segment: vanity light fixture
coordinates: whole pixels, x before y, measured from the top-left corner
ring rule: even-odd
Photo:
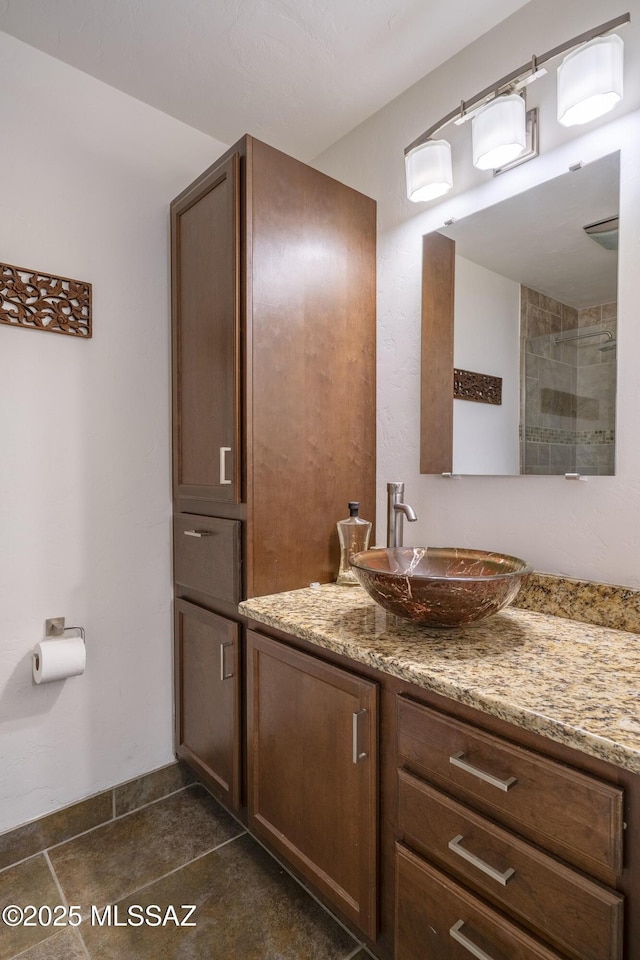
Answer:
[[[493,169],[494,175],[537,155],[537,108],[527,112],[524,97],[525,87],[547,72],[542,65],[566,53],[558,69],[557,112],[558,121],[566,126],[588,122],[612,109],[622,99],[623,41],[611,31],[630,22],[630,14],[626,13],[573,38],[538,57],[492,84],[448,114],[422,134],[405,149],[405,163],[408,199],[417,202],[431,200],[444,195],[453,186],[451,146],[445,139],[433,139],[450,123],[462,124],[471,118],[473,163],[480,170]]]
[[[431,200],[443,195],[451,189],[453,183],[452,168],[451,145],[445,140],[429,140],[405,155],[405,162],[407,183],[410,187],[409,199],[417,202]]]
[[[599,37],[568,54],[558,68],[557,109],[557,121],[564,126],[583,124],[608,112],[623,98],[623,41],[617,34]]]
[[[476,113],[472,120],[472,133],[473,165],[480,170],[498,169],[514,160],[523,153],[526,147],[526,108],[524,98],[517,93],[502,95],[491,100]]]

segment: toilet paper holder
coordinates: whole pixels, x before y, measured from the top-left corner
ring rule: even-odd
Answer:
[[[73,626],[65,627],[65,617],[48,618],[45,622],[45,634],[47,638],[61,638],[69,631],[78,631],[81,638],[85,643],[85,632],[83,627],[79,626]]]

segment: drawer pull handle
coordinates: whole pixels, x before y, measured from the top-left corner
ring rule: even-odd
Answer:
[[[233,678],[234,674],[233,671],[229,673],[225,673],[225,648],[234,646],[231,640],[230,642],[224,642],[220,644],[220,679],[223,681]]]
[[[360,751],[360,738],[359,734],[360,730],[360,720],[369,712],[364,708],[352,714],[352,759],[354,764],[358,764],[361,760],[366,758],[368,755],[365,751]]]
[[[460,932],[464,924],[464,920],[458,920],[449,930],[450,936],[473,956],[479,960],[495,960],[491,956],[475,944]]]
[[[219,480],[220,485],[228,485],[232,484],[232,480],[226,477],[226,454],[231,452],[231,447],[220,447],[219,450],[220,461]]]
[[[464,848],[460,845],[464,838],[462,835],[458,835],[448,842],[448,848],[454,853],[462,858],[500,884],[505,886],[515,873],[515,868],[509,868],[502,873]]]
[[[194,530],[183,530],[184,535],[199,538],[207,537],[212,535],[212,531],[205,531],[207,530],[200,531]]]
[[[505,780],[500,779],[472,765],[467,761],[464,760],[464,753],[460,752],[449,757],[450,763],[466,772],[487,783],[505,792],[517,783],[517,778],[511,777]]]

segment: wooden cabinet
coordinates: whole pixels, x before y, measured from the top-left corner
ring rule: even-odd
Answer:
[[[376,210],[374,201],[247,135],[175,200],[171,208],[173,265],[173,398],[174,498],[177,512],[232,518],[243,523],[243,596],[251,597],[335,580],[340,560],[335,523],[346,515],[349,500],[360,500],[362,516],[375,518],[375,280]]]
[[[377,787],[378,779],[377,688],[375,683],[251,631],[247,635],[248,705],[248,794],[249,828],[313,884],[322,895],[360,930],[373,939],[376,931],[377,863]]]
[[[177,755],[192,766],[216,796],[233,808],[237,807],[240,797],[241,751],[240,747],[241,709],[239,624],[179,599],[175,605],[176,745]]]
[[[383,960],[465,960],[470,956],[491,960],[640,960],[640,776],[443,697],[269,625],[249,619],[246,631],[247,829],[297,874],[365,943],[372,955]],[[363,643],[369,652],[372,641],[363,617]]]
[[[362,516],[375,517],[375,272],[376,210],[374,201],[247,135],[181,194],[171,205],[172,251],[172,328],[174,555],[175,596],[228,618],[227,629],[237,635],[237,602],[245,597],[292,589],[335,579],[340,559],[335,523],[347,515],[347,502],[360,499]],[[238,712],[227,697],[215,708],[205,702],[204,660],[216,658],[204,641],[177,637],[176,695],[182,706],[176,717],[177,752],[211,783],[227,783],[228,770],[215,770],[223,730],[229,738],[228,751],[241,742]],[[239,790],[226,791],[225,801],[237,810],[244,802]],[[223,718],[223,702],[231,712]]]
[[[403,765],[398,771],[398,838],[421,857],[398,847],[398,870],[396,943],[398,960],[426,960],[460,956],[460,945],[473,954],[469,942],[491,958],[549,956],[585,960],[623,960],[624,897],[613,888],[623,870],[623,790],[615,786],[400,696],[397,705],[398,756]],[[415,924],[436,930],[433,954],[415,947]],[[414,882],[429,891],[419,905],[414,895],[410,905],[401,902]],[[533,936],[546,945],[546,952],[536,953],[527,941]],[[516,930],[525,946],[504,948],[504,934],[510,944]],[[450,915],[442,909],[455,901]],[[448,928],[453,913],[459,914]]]

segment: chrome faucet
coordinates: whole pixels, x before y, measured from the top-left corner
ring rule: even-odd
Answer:
[[[387,547],[399,547],[403,545],[403,517],[412,522],[417,520],[417,516],[413,508],[404,502],[404,482],[387,482]]]

